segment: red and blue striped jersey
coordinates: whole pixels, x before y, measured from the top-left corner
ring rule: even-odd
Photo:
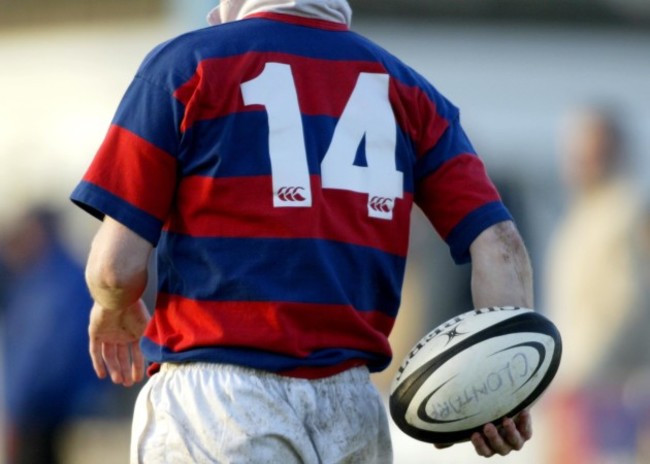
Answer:
[[[300,377],[319,377],[364,363],[374,372],[386,367],[392,355],[387,339],[398,311],[408,245],[411,208],[414,202],[424,211],[459,263],[469,261],[469,245],[484,228],[511,218],[460,125],[458,110],[421,76],[375,44],[338,23],[269,13],[189,33],[160,45],[146,57],[120,105],[107,136],[84,177],[71,196],[74,202],[98,217],[111,216],[157,246],[159,290],[154,314],[142,341],[143,352],[151,363],[194,361],[232,363]]]

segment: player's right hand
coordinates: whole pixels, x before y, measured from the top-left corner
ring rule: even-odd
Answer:
[[[139,341],[150,318],[147,308],[142,300],[138,300],[136,303],[122,310],[107,309],[95,303],[91,311],[89,326],[89,349],[93,367],[99,378],[110,376],[113,383],[129,386],[144,379],[144,358],[139,346]]]

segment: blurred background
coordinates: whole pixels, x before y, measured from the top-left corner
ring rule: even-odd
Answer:
[[[463,123],[516,220],[529,247],[536,274],[536,308],[554,319],[565,337],[565,361],[555,384],[533,410],[537,436],[521,454],[494,461],[548,464],[650,463],[650,342],[645,332],[650,325],[648,254],[650,250],[650,3],[646,0],[469,0],[451,2],[436,0],[353,0],[353,29],[375,40],[420,72],[461,109]],[[217,1],[195,0],[0,0],[0,326],[2,358],[2,463],[127,463],[131,406],[138,389],[123,390],[93,381],[85,345],[88,296],[83,286],[82,264],[97,223],[71,206],[67,199],[101,142],[120,99],[144,55],[158,43],[182,32],[205,26],[205,14]],[[472,308],[468,289],[469,267],[454,267],[447,250],[416,210],[402,309],[393,337],[395,360],[385,374],[376,376],[376,383],[385,393],[400,360],[420,337],[453,314]],[[467,444],[439,451],[395,432],[395,463],[477,463]]]

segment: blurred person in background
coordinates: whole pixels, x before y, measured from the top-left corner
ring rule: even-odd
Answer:
[[[650,364],[650,345],[646,331],[650,324],[650,308],[644,294],[648,264],[647,231],[648,223],[642,199],[625,169],[627,159],[621,122],[617,113],[608,108],[594,106],[575,113],[569,124],[561,161],[562,179],[570,191],[566,211],[553,236],[549,250],[547,266],[547,310],[564,336],[563,362],[556,384],[551,425],[558,435],[548,462],[556,464],[638,463],[640,450],[640,431],[647,418],[639,393],[648,389],[637,381]]]
[[[7,417],[5,444],[7,464],[52,464],[61,462],[59,455],[63,429],[70,421],[83,415],[105,411],[104,406],[110,404],[107,396],[109,389],[95,378],[87,353],[87,314],[91,300],[85,284],[83,268],[66,249],[59,231],[59,215],[51,208],[38,206],[28,211],[18,220],[3,230],[0,239],[0,286],[4,290],[0,303],[2,311],[3,392]]]

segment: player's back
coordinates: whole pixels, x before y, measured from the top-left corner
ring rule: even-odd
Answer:
[[[307,376],[326,375],[360,363],[378,371],[391,360],[387,338],[399,307],[408,241],[410,213],[417,183],[442,166],[481,166],[457,123],[458,111],[417,74],[375,44],[337,23],[271,13],[193,32],[161,45],[147,57],[126,95],[95,165],[102,166],[102,156],[111,156],[111,164],[149,179],[147,189],[129,185],[105,170],[89,169],[85,186],[125,191],[127,214],[112,205],[113,195],[100,206],[159,247],[159,295],[153,320],[142,343],[147,357],[156,362],[194,360],[236,363],[269,370]],[[423,197],[437,196],[444,214],[447,197],[459,187],[441,187],[436,178]],[[441,224],[451,230],[464,216],[462,208],[454,208],[454,216],[441,215]],[[462,205],[468,210],[481,205],[485,199],[474,196]],[[88,205],[96,201],[92,197],[76,195]],[[459,233],[460,251],[467,234]]]

